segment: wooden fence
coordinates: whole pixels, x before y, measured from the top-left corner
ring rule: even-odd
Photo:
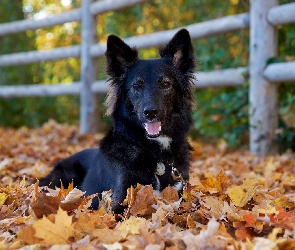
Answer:
[[[196,39],[215,35],[230,31],[250,28],[250,53],[249,66],[208,72],[198,72],[195,87],[200,88],[243,85],[246,81],[245,74],[250,75],[250,92],[249,96],[250,106],[249,114],[250,124],[250,151],[261,156],[271,152],[271,147],[278,124],[277,83],[285,81],[295,81],[295,61],[280,63],[276,63],[266,66],[266,61],[277,54],[277,47],[276,26],[295,22],[295,3],[279,5],[277,0],[252,0],[250,12],[211,20],[186,26],[191,35],[192,39]],[[80,131],[83,133],[96,131],[98,118],[96,94],[107,92],[108,88],[104,81],[97,81],[95,77],[97,70],[94,61],[97,57],[103,56],[106,48],[106,44],[97,44],[95,16],[107,12],[150,0],[104,0],[97,2],[90,0],[83,0],[81,8],[70,11],[38,21],[30,20],[15,21],[10,23],[0,24],[0,36],[48,27],[74,21],[82,21],[81,45],[54,49],[49,51],[34,51],[10,54],[0,56],[0,67],[27,64],[45,61],[50,61],[73,57],[81,57],[81,77],[79,82],[68,84],[8,86],[0,85],[0,98],[32,96],[51,96],[80,94],[81,105],[80,112]],[[178,29],[173,29],[155,33],[131,37],[124,40],[130,45],[142,49],[167,43]]]

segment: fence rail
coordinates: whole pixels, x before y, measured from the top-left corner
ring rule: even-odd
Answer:
[[[287,81],[295,81],[295,61],[270,64],[266,66],[266,59],[277,54],[274,44],[276,44],[276,25],[286,24],[295,22],[295,3],[290,3],[279,6],[277,0],[252,0],[250,12],[215,19],[189,25],[185,27],[189,30],[192,40],[237,30],[250,28],[250,58],[249,67],[245,67],[196,73],[195,87],[199,88],[243,85],[250,76],[250,105],[255,106],[256,116],[250,115],[250,124],[254,118],[262,125],[250,127],[251,140],[250,145],[252,152],[258,154],[266,154],[269,149],[273,134],[276,127],[277,113],[276,82]],[[104,55],[106,48],[106,44],[96,44],[96,25],[93,18],[97,15],[150,0],[104,0],[97,2],[90,0],[83,0],[81,8],[70,11],[40,20],[25,20],[8,23],[0,24],[0,36],[49,27],[75,21],[81,21],[83,27],[81,35],[82,44],[80,45],[58,48],[46,51],[32,51],[0,55],[0,67],[37,63],[38,62],[59,60],[71,57],[81,58],[81,80],[76,83],[47,85],[43,84],[37,85],[8,86],[0,85],[0,98],[32,96],[51,96],[80,94],[81,100],[81,109],[80,128],[81,132],[93,132],[95,128],[95,114],[96,110],[95,93],[107,93],[108,87],[104,80],[97,81],[94,76],[97,69],[93,67],[93,60]],[[140,49],[164,44],[168,42],[178,29],[173,29],[154,33],[126,38],[125,42]],[[269,114],[273,114],[273,127],[268,127],[263,125],[269,122]],[[274,102],[270,105],[268,96],[271,89]],[[257,100],[264,100],[263,108],[257,107]],[[268,116],[268,120],[261,121],[261,114]],[[255,61],[253,58],[260,59]]]
[[[74,95],[79,94],[82,86],[82,82],[76,82],[68,84],[62,84],[62,83],[51,85],[38,85],[6,86],[2,85],[1,88],[0,97],[5,98],[11,97],[38,96],[47,96],[70,95]],[[218,87],[235,86],[243,85],[246,82],[248,69],[245,67],[238,68],[232,69],[219,70],[208,72],[200,72],[195,74],[196,77],[194,83],[194,87],[197,88]],[[94,81],[91,87],[92,92],[97,93],[106,93],[108,90],[108,86],[106,80]]]
[[[0,36],[2,36],[17,33],[24,32],[28,30],[35,30],[41,28],[45,28],[66,23],[68,22],[81,21],[81,9],[79,8],[74,10],[65,12],[57,15],[39,20],[26,20],[16,21],[4,24],[0,24]],[[94,2],[89,5],[91,15],[98,15],[110,11],[116,10],[137,4],[138,3],[145,2],[148,0],[104,0],[99,2]]]

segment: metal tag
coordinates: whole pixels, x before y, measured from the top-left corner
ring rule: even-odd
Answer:
[[[162,176],[165,172],[165,168],[166,168],[164,164],[162,162],[158,162],[160,163],[157,163],[157,167],[156,172],[157,175]]]

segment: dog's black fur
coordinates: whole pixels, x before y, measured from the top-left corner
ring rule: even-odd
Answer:
[[[113,209],[118,212],[122,209],[120,204],[126,196],[126,190],[132,185],[139,183],[145,185],[151,184],[155,190],[161,190],[169,185],[182,189],[182,183],[172,178],[171,169],[174,165],[186,181],[189,177],[190,146],[186,138],[192,121],[191,112],[193,104],[192,82],[195,65],[193,49],[188,31],[182,28],[164,48],[160,49],[160,58],[156,59],[142,60],[138,59],[138,52],[135,48],[131,48],[115,35],[108,36],[106,56],[107,60],[107,72],[111,78],[110,90],[106,103],[108,107],[107,113],[113,117],[113,126],[101,142],[99,149],[87,149],[57,163],[52,172],[46,177],[40,180],[40,186],[48,185],[51,187],[60,186],[60,179],[66,186],[73,180],[75,185],[90,194],[98,193],[112,189]],[[156,174],[159,162],[165,164],[165,172],[161,175]],[[93,201],[92,208],[98,208],[98,199]]]

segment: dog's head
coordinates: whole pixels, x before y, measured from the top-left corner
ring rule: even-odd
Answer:
[[[134,118],[135,116],[139,124],[144,128],[148,137],[153,138],[158,137],[161,133],[168,134],[169,123],[176,117],[181,118],[182,113],[190,113],[193,102],[192,87],[193,71],[195,67],[193,48],[189,33],[186,29],[179,30],[169,43],[164,47],[159,50],[161,58],[156,59],[142,60],[138,59],[138,52],[135,48],[131,48],[116,36],[112,35],[108,38],[106,55],[107,59],[107,72],[111,78],[111,85],[106,104],[108,108],[107,114],[112,114],[115,119],[115,113],[122,115],[123,112],[127,117]],[[124,102],[124,108],[121,106]]]

